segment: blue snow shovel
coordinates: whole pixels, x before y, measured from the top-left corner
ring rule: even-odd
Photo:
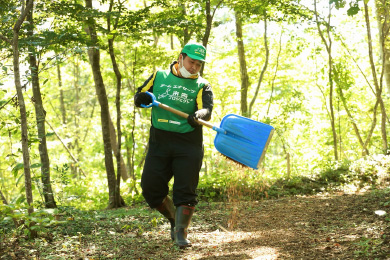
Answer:
[[[202,125],[209,127],[217,132],[214,142],[215,148],[222,154],[244,165],[257,170],[263,160],[268,146],[273,134],[274,130],[272,126],[247,118],[238,115],[228,114],[222,120],[219,127],[213,125],[199,118],[198,122]],[[140,105],[146,108],[154,106],[171,112],[184,118],[188,118],[188,114],[168,106],[157,101],[153,93],[147,92],[152,98],[152,102],[148,105]]]

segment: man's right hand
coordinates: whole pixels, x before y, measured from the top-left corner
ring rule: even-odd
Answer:
[[[134,98],[134,102],[136,107],[141,107],[141,104],[146,105],[148,105],[153,102],[152,97],[148,94],[144,92],[142,92],[137,94],[136,94]]]

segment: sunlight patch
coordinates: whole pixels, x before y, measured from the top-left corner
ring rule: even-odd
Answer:
[[[261,247],[254,250],[254,251],[250,253],[250,256],[253,258],[251,259],[260,260],[268,260],[277,259],[279,254],[275,248],[267,247]]]
[[[375,214],[379,216],[383,216],[386,215],[386,211],[382,210],[377,210],[376,209]]]

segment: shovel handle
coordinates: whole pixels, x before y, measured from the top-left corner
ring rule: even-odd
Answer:
[[[171,112],[184,118],[188,118],[189,114],[186,113],[175,109],[164,104],[160,103],[159,102],[158,107],[159,107],[167,111]],[[213,128],[214,126],[206,121],[205,121],[201,119],[196,119],[197,122],[202,125],[206,126],[210,128]]]
[[[159,107],[170,112],[171,112],[184,118],[188,118],[189,114],[183,112],[175,109],[171,107],[161,103],[156,100],[156,98],[153,93],[146,91],[146,93],[150,95],[152,99],[152,103],[148,105],[140,105],[143,107],[147,108],[153,106]],[[196,121],[200,124],[213,129],[215,130],[216,127],[209,123],[201,119],[196,119]]]

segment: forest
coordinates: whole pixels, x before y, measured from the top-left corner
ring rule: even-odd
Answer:
[[[390,146],[390,33],[390,1],[384,0],[133,0],[0,0],[0,259],[387,259],[390,255]],[[226,115],[236,114],[271,126],[275,129],[259,169],[242,166],[222,155],[214,146],[215,131],[203,126],[204,155],[197,192],[199,201],[189,231],[194,246],[186,250],[177,249],[168,238],[168,222],[145,203],[140,182],[148,145],[152,109],[135,107],[134,100],[135,91],[156,71],[169,68],[186,44],[192,42],[200,43],[207,48],[207,60],[199,74],[210,82],[214,97],[211,124],[218,126]]]

